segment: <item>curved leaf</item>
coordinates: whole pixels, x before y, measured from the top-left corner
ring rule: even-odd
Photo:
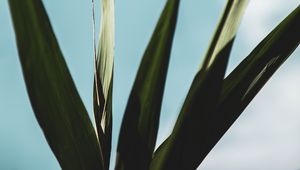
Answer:
[[[99,148],[95,132],[87,113],[74,84],[71,76],[59,47],[41,0],[9,0],[9,3],[15,30],[19,55],[25,81],[31,104],[37,119],[51,148],[60,164],[63,170],[99,170],[103,169]]]
[[[280,23],[247,57],[234,69],[224,81],[220,103],[217,110],[218,118],[214,125],[218,125],[219,129],[215,134],[214,140],[218,140],[229,128],[243,111],[270,78],[281,65],[287,59],[300,43],[300,5],[295,10]]]
[[[151,169],[156,170],[161,170],[184,169],[188,170],[196,169],[203,160],[210,150],[210,144],[207,140],[210,136],[208,128],[207,130],[208,120],[210,119],[215,108],[218,103],[218,99],[220,95],[222,84],[230,53],[239,24],[245,8],[248,2],[247,0],[234,0],[228,2],[215,34],[205,58],[204,62],[200,70],[196,75],[186,98],[181,111],[171,135],[157,151],[151,164]]]

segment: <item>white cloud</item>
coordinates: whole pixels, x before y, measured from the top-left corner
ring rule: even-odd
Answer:
[[[250,0],[250,1],[241,25],[241,30],[243,38],[252,46],[257,44],[261,40],[282,20],[299,4],[299,0]]]

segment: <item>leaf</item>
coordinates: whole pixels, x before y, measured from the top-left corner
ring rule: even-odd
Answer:
[[[109,169],[111,146],[112,124],[112,95],[113,73],[114,54],[115,32],[115,27],[114,4],[114,0],[102,0],[101,7],[102,7],[101,14],[101,23],[100,36],[97,56],[96,61],[96,72],[95,76],[97,79],[94,83],[94,112],[97,129],[101,149],[104,157],[105,169]]]
[[[94,129],[89,118],[86,110],[77,91],[71,76],[59,47],[43,5],[40,0],[9,0],[10,9],[15,30],[19,56],[26,85],[33,110],[38,121],[51,148],[60,164],[61,168],[65,170],[99,170],[103,169],[99,147]]]
[[[217,113],[219,117],[218,121],[214,125],[219,125],[219,130],[215,134],[214,140],[218,140],[229,128],[243,111],[270,78],[281,65],[291,54],[297,47],[300,41],[300,5],[295,10],[280,23],[257,47],[236,67],[224,81],[220,103],[218,107]]]
[[[200,70],[196,75],[184,103],[172,133],[166,141],[159,148],[155,154],[150,169],[157,170],[186,169],[196,169],[203,160],[210,150],[211,143],[208,143],[206,139],[210,137],[208,126],[210,118],[215,110],[221,91],[222,83],[224,76],[230,53],[239,24],[245,8],[248,2],[245,0],[228,1],[228,2],[215,34]]]
[[[161,15],[151,39],[145,52],[136,77],[128,102],[123,120],[119,139],[118,150],[118,155],[116,169],[126,169],[130,170],[137,169],[142,170],[147,169],[151,160],[155,145],[157,135],[160,112],[167,72],[173,38],[175,30],[179,4],[179,0],[168,0],[164,9]]]

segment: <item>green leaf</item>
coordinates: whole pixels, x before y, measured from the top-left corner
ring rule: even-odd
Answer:
[[[60,164],[61,168],[65,170],[99,170],[103,169],[99,147],[95,132],[87,113],[74,84],[71,76],[59,47],[43,5],[40,0],[9,0],[10,9],[15,30],[18,49],[20,59],[24,77],[31,104],[37,119],[51,148]]]
[[[207,127],[210,119],[218,103],[218,99],[221,92],[222,83],[227,65],[229,56],[238,27],[248,1],[244,0],[227,1],[228,2],[215,34],[200,70],[196,75],[184,103],[172,133],[166,141],[158,149],[151,164],[151,169],[156,170],[188,169],[196,169],[203,160],[210,150],[212,144],[206,141],[210,136],[209,129]]]
[[[126,169],[131,170],[135,169],[142,170],[147,169],[151,160],[155,145],[157,135],[160,112],[167,72],[173,38],[175,30],[179,4],[179,0],[168,0],[164,9],[161,15],[151,39],[145,52],[136,77],[129,99],[123,120],[119,139],[118,150],[118,155],[116,169]]]
[[[213,124],[218,125],[219,129],[215,134],[213,140],[217,141],[229,128],[243,111],[270,78],[281,65],[291,54],[297,47],[300,41],[300,5],[295,10],[280,23],[237,67],[230,74],[224,81],[220,103],[217,112],[218,116],[218,121]]]
[[[217,58],[221,60],[223,58],[218,56],[225,56],[223,60],[224,64],[229,58],[230,51],[233,43],[233,41],[236,35],[237,29],[240,23],[241,18],[248,3],[248,0],[229,0],[226,7],[222,17],[217,28],[215,32],[215,34],[208,49],[206,56],[202,65],[202,69],[207,69],[211,66],[213,62],[217,62]],[[229,50],[224,50],[226,51],[223,50],[228,48]],[[229,46],[226,48],[224,47]],[[223,53],[220,52],[224,51]]]
[[[109,169],[110,156],[111,150],[112,121],[112,95],[113,73],[114,54],[115,32],[115,27],[114,4],[114,0],[102,0],[101,7],[101,21],[100,36],[97,56],[96,61],[96,73],[97,81],[94,81],[94,112],[97,129],[101,149],[104,157],[105,169]]]

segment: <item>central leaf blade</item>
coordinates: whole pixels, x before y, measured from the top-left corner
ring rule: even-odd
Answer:
[[[175,30],[179,4],[179,0],[168,0],[158,22],[154,32],[145,52],[136,77],[129,99],[126,109],[121,128],[118,147],[118,159],[116,169],[122,169],[131,170],[135,169],[142,170],[146,170],[151,160],[155,145],[158,128],[160,112],[166,78],[172,43]]]
[[[102,0],[101,7],[101,21],[100,36],[95,66],[95,70],[94,93],[94,112],[98,135],[99,140],[101,149],[103,156],[106,170],[108,169],[110,160],[111,148],[112,126],[112,94],[113,76],[114,56],[115,34],[115,27],[114,0]]]

